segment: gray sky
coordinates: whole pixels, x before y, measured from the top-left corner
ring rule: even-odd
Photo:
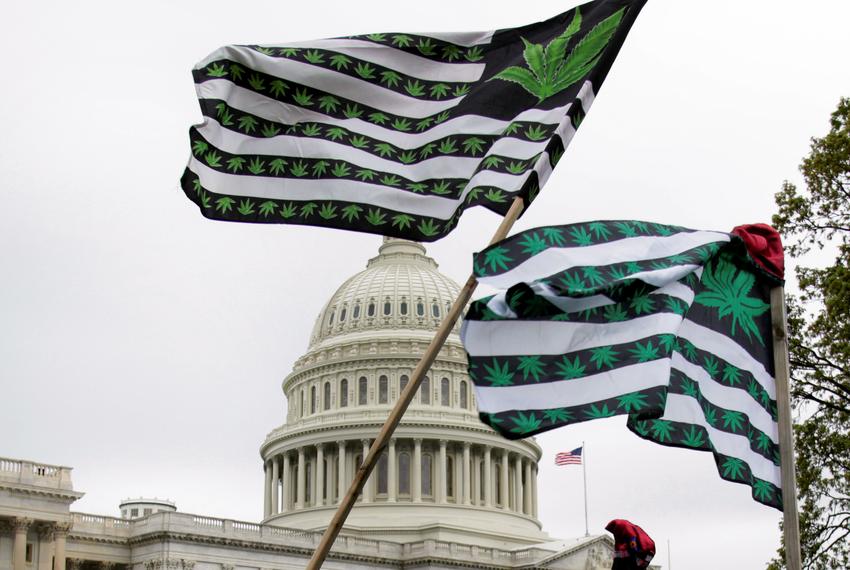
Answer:
[[[261,518],[263,480],[258,447],[267,433],[284,421],[285,403],[279,385],[305,347],[314,317],[334,290],[376,253],[379,237],[316,228],[227,224],[205,220],[177,187],[189,151],[187,128],[200,120],[189,68],[218,46],[231,43],[272,43],[378,31],[434,31],[489,29],[523,25],[571,8],[572,2],[436,1],[426,2],[222,2],[83,2],[14,2],[4,6],[0,42],[4,55],[0,116],[0,455],[73,466],[75,487],[87,493],[74,510],[116,515],[119,500],[137,495],[169,497],[184,511],[249,520]],[[840,95],[849,96],[850,6],[847,2],[714,1],[649,0],[591,110],[546,188],[515,229],[593,219],[635,218],[724,231],[742,223],[769,221],[783,179],[799,182],[797,167],[811,136],[824,134]],[[778,546],[780,514],[751,500],[749,488],[720,481],[710,455],[653,445],[630,434],[622,417],[564,428],[541,436],[540,514],[546,530],[557,538],[584,534],[580,467],[552,467],[553,453],[587,443],[591,532],[600,532],[609,518],[629,518],[642,525],[659,543],[658,561],[666,566],[668,538],[675,570],[692,569],[763,567]],[[462,282],[470,270],[470,254],[486,244],[499,218],[483,211],[468,211],[455,233],[428,248],[445,273]]]

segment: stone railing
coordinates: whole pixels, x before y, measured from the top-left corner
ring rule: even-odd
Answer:
[[[350,410],[342,411],[337,409],[293,420],[287,424],[268,433],[266,440],[272,439],[280,435],[312,427],[342,425],[352,422],[360,422],[372,420],[382,423],[386,420],[389,408],[387,404],[380,407],[372,406],[359,408],[353,405]],[[411,405],[404,417],[404,422],[414,422],[418,420],[424,420],[444,425],[451,424],[464,426],[483,427],[474,410],[447,409],[443,410],[433,409]]]
[[[129,538],[152,533],[176,533],[201,537],[205,540],[217,538],[228,540],[241,540],[314,549],[318,546],[323,533],[268,525],[175,512],[160,512],[138,519],[131,520],[80,513],[72,513],[72,533],[99,534],[108,536]],[[443,558],[474,563],[484,561],[500,564],[531,563],[552,555],[553,551],[533,547],[512,551],[431,539],[420,542],[402,544],[394,542],[354,536],[338,536],[331,551],[340,554],[408,559],[427,557]]]
[[[73,490],[70,467],[59,466],[14,459],[0,457],[0,479],[16,482],[21,484],[67,490]]]

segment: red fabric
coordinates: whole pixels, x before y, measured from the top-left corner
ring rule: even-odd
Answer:
[[[764,270],[780,279],[784,279],[784,255],[780,236],[776,230],[767,224],[760,223],[737,226],[733,229],[732,234],[739,236],[744,242],[751,258]]]
[[[612,533],[615,541],[614,564],[613,568],[626,570],[647,568],[656,551],[654,542],[643,529],[627,520],[621,519],[614,519],[608,523],[605,529]]]

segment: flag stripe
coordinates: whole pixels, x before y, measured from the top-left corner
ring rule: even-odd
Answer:
[[[443,63],[386,46],[379,46],[373,43],[356,40],[347,39],[343,40],[314,40],[306,42],[288,44],[284,46],[268,46],[279,48],[291,47],[329,50],[374,64],[430,81],[461,82],[474,82],[480,78],[485,68],[485,64],[464,62]],[[279,59],[266,56],[247,46],[222,46],[195,65],[197,69],[204,68],[216,61],[223,60],[235,61],[250,68],[265,58],[265,62],[259,69],[266,69],[269,74],[276,75],[275,68],[268,65],[269,62],[279,63]]]
[[[728,242],[728,235],[717,232],[705,231],[680,232],[669,237],[645,236],[626,238],[606,243],[578,248],[574,247],[568,248],[550,247],[538,254],[514,265],[507,271],[497,271],[494,275],[479,276],[480,283],[499,288],[507,288],[518,282],[527,282],[550,276],[551,268],[556,267],[561,271],[584,266],[602,266],[625,262],[657,259],[681,253],[706,244],[718,242]],[[516,235],[507,241],[516,241]],[[487,249],[481,253],[486,255]]]
[[[476,396],[480,413],[497,413],[512,410],[538,410],[579,405],[609,399],[623,394],[656,387],[662,385],[666,386],[670,368],[669,360],[664,359],[643,363],[635,364],[628,368],[611,370],[572,380],[553,383],[530,384],[506,387],[476,386]]]
[[[551,321],[464,321],[461,333],[466,350],[471,356],[488,356],[542,354],[553,355],[600,346],[621,344],[632,340],[666,333],[676,329],[682,318],[678,314],[665,313],[639,317],[627,322],[604,324],[593,324]]]

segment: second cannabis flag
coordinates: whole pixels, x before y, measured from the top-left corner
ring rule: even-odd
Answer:
[[[508,438],[521,438],[567,424],[618,415],[629,415],[629,426],[637,435],[661,444],[713,452],[721,478],[750,485],[754,500],[781,509],[776,389],[774,380],[769,290],[781,282],[781,246],[777,233],[766,226],[741,226],[731,233],[702,231],[632,220],[591,222],[526,230],[476,254],[474,272],[479,281],[502,291],[471,304],[462,331],[481,419]]]
[[[381,33],[280,45],[223,46],[199,63],[193,72],[204,121],[190,130],[192,154],[181,181],[184,191],[207,218],[247,222],[308,224],[375,233],[421,241],[433,241],[452,231],[464,209],[478,204],[504,215],[516,195],[530,202],[549,177],[587,111],[645,0],[595,0],[539,24],[490,32],[429,34]]]

